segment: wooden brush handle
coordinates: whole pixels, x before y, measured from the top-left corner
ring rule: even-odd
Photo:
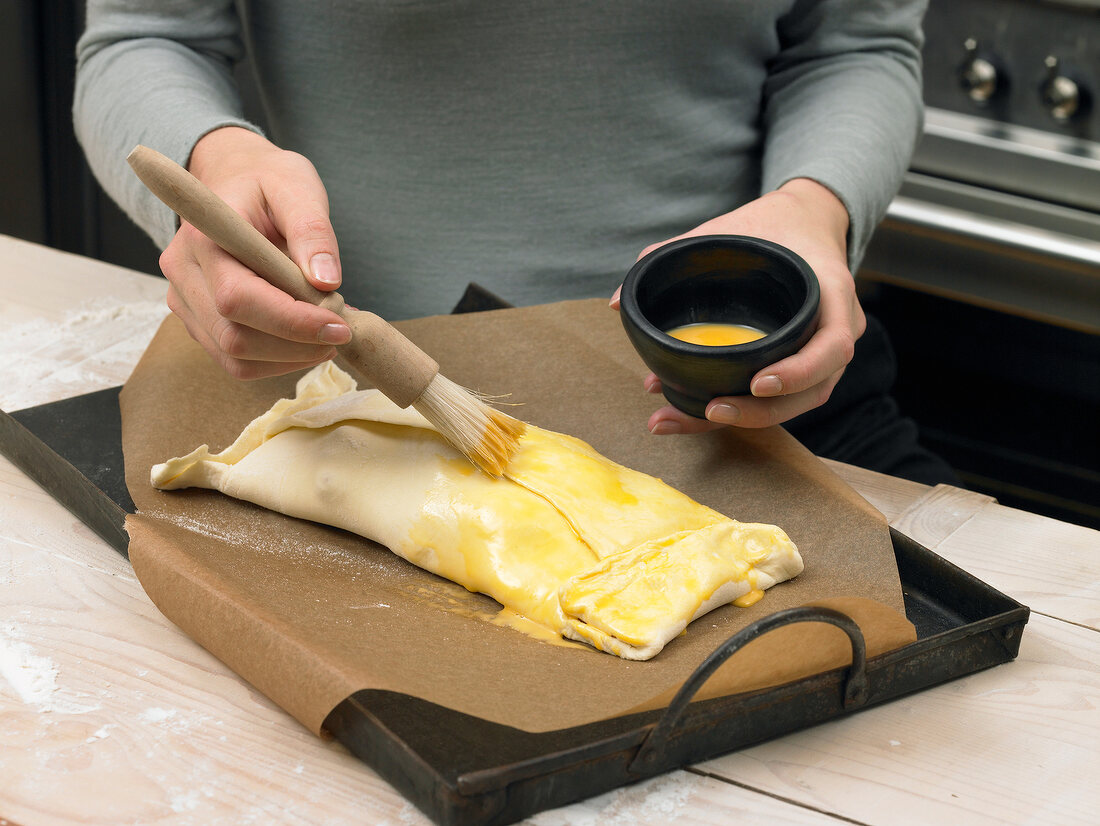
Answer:
[[[438,364],[377,314],[346,307],[339,293],[318,290],[310,284],[298,265],[205,185],[182,167],[155,150],[139,145],[127,157],[128,162],[149,190],[181,217],[262,278],[297,299],[327,308],[340,315],[352,330],[352,340],[340,349],[350,364],[400,407],[407,407],[418,399],[438,372]]]

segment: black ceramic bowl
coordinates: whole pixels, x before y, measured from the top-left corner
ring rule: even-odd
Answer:
[[[664,394],[670,403],[689,414],[703,419],[707,403],[716,396],[748,395],[751,379],[759,370],[799,351],[814,332],[820,294],[816,275],[801,257],[781,245],[749,236],[717,235],[678,240],[653,251],[634,265],[623,282],[620,304],[622,323],[634,347],[662,384]],[[699,322],[742,324],[763,330],[766,336],[750,343],[725,346],[698,345],[678,340],[665,332],[681,325]]]

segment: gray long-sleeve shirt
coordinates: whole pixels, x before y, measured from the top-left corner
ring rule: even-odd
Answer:
[[[899,185],[920,128],[920,24],[924,0],[618,0],[601,4],[582,0],[423,0],[298,2],[285,0],[90,0],[87,30],[79,43],[75,115],[76,131],[96,175],[113,198],[163,247],[175,232],[175,217],[143,188],[124,161],[129,149],[142,142],[185,164],[197,139],[226,123],[246,126],[231,67],[247,54],[255,71],[271,139],[313,160],[328,190],[349,302],[393,319],[449,311],[470,279],[517,304],[610,294],[644,246],[684,232],[796,177],[814,178],[840,196],[850,214],[849,257],[854,264]]]

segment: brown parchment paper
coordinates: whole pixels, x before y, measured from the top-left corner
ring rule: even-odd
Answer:
[[[866,632],[871,656],[916,638],[905,612],[886,520],[783,430],[743,431],[732,429],[697,436],[653,437],[644,429],[647,416],[661,401],[641,390],[645,368],[624,335],[617,314],[598,299],[403,322],[397,326],[440,362],[444,376],[487,393],[507,393],[520,419],[580,437],[613,460],[654,475],[734,519],[779,524],[794,539],[806,563],[802,576],[773,588],[752,608],[725,607],[700,618],[650,662],[629,662],[579,645],[550,645],[491,622],[498,604],[414,567],[376,544],[345,532],[291,518],[207,490],[157,491],[149,483],[149,467],[205,443],[220,451],[275,400],[292,394],[297,376],[245,383],[225,377],[172,316],[165,321],[121,393],[126,480],[139,513],[127,520],[131,560],[142,586],[165,615],[310,729],[318,733],[327,714],[348,695],[366,687],[403,692],[468,714],[533,732],[565,728],[667,703],[675,689],[718,644],[744,625],[781,608],[822,601],[848,611]],[[836,627],[805,622],[767,635],[730,660],[704,688],[708,697],[784,682],[842,664],[850,658],[847,639]]]

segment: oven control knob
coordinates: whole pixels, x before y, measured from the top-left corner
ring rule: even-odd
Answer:
[[[957,75],[960,86],[972,102],[979,105],[984,105],[990,102],[1003,86],[1004,79],[996,64],[990,56],[979,49],[977,41],[973,38],[969,38],[963,43],[967,53],[967,57],[957,70]]]
[[[1069,122],[1082,113],[1086,107],[1087,94],[1078,82],[1063,72],[1060,67],[1058,58],[1052,55],[1045,58],[1044,63],[1047,69],[1047,75],[1039,89],[1042,104],[1055,120],[1061,123]]]

